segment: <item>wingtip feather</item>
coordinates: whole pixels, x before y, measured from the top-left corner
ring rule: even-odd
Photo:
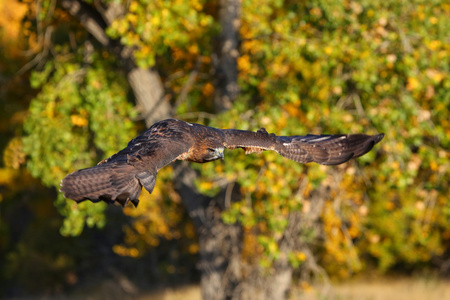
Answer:
[[[130,201],[135,205],[141,191],[141,186],[135,175],[128,165],[109,165],[107,163],[93,167],[80,170],[66,176],[61,182],[61,187],[60,191],[65,197],[73,200],[79,203],[88,200],[95,203],[101,201],[111,204],[116,202],[124,207]]]

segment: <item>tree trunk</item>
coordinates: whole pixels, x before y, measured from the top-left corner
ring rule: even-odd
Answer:
[[[201,287],[203,299],[213,299],[217,300],[228,299],[236,299],[234,296],[235,289],[241,280],[240,257],[242,242],[242,228],[239,224],[231,225],[224,224],[221,218],[221,214],[224,209],[225,192],[221,193],[215,198],[208,197],[199,193],[195,187],[194,182],[196,175],[187,162],[177,164],[174,172],[177,179],[175,182],[175,187],[182,197],[182,201],[194,223],[199,240],[200,250],[200,259],[198,266],[201,273]],[[231,199],[239,199],[239,190],[236,186],[232,191]]]
[[[239,35],[241,8],[241,0],[220,0],[220,4],[219,17],[222,31],[219,37],[218,48],[214,56],[215,80],[215,94],[214,101],[217,112],[222,112],[231,108],[233,101],[239,96],[239,87],[237,82],[238,76],[237,63],[237,59],[239,55]]]
[[[260,300],[281,299],[286,299],[287,293],[290,287],[292,275],[293,270],[289,263],[286,259],[280,259],[280,261],[276,262],[272,270],[273,274],[264,280],[265,284],[263,289],[263,294]],[[252,299],[251,297],[248,299]]]
[[[275,268],[277,272],[269,279],[272,279],[266,283],[268,283],[266,287],[265,299],[286,299],[287,293],[291,285],[292,273],[293,271],[288,261],[283,262],[283,266],[279,268]]]
[[[240,270],[240,256],[242,240],[242,228],[238,225],[227,225],[218,219],[210,219],[213,223],[211,228],[204,226],[199,232],[199,239],[201,260],[199,266],[202,273],[201,280],[201,287],[203,299],[233,299],[235,288],[238,284],[241,277]],[[215,213],[220,218],[220,211]]]
[[[164,88],[159,74],[154,69],[143,69],[133,66],[128,73],[128,80],[132,88],[138,104],[138,107],[148,128],[157,121],[168,118],[170,116],[171,108],[169,103],[164,96]]]

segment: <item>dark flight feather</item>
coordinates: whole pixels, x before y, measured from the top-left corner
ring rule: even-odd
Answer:
[[[157,172],[163,167],[177,159],[200,163],[212,161],[223,157],[224,148],[232,149],[243,148],[246,154],[272,150],[287,158],[300,163],[314,162],[326,165],[337,165],[365,154],[384,137],[384,133],[372,136],[363,134],[345,135],[278,136],[269,133],[263,128],[255,132],[235,129],[219,129],[172,119],[168,119],[156,123],[145,132],[128,143],[127,147],[93,167],[77,171],[66,176],[61,182],[61,191],[67,197],[79,202],[86,200],[96,201],[117,202],[124,207],[130,200],[136,207],[142,186],[151,194],[155,186]]]

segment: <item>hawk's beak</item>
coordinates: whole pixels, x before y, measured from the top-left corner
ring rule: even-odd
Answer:
[[[223,160],[224,158],[224,149],[217,149],[217,156]]]

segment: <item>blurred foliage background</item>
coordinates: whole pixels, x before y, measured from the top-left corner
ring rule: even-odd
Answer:
[[[357,160],[338,167],[296,164],[273,153],[245,156],[242,151],[227,151],[225,161],[193,166],[200,175],[195,185],[204,195],[215,196],[224,186],[237,185],[242,198],[233,200],[221,217],[228,224],[238,223],[243,227],[242,262],[268,268],[279,259],[287,257],[294,270],[301,270],[311,258],[332,278],[345,278],[359,273],[426,272],[450,275],[450,117],[450,5],[443,0],[383,1],[290,1],[286,0],[242,1],[237,61],[239,95],[225,111],[218,111],[213,100],[218,85],[214,68],[216,40],[221,31],[218,1],[107,0],[101,1],[74,1],[99,10],[113,3],[125,9],[105,29],[107,37],[132,51],[132,57],[139,68],[156,70],[163,84],[165,98],[174,117],[217,127],[256,130],[262,127],[279,135],[334,133],[386,133],[385,138],[372,152]],[[64,5],[67,1],[0,0],[0,50],[0,147],[3,157],[0,167],[0,292],[6,296],[23,296],[31,294],[57,294],[77,288],[88,288],[102,278],[132,278],[134,286],[156,286],[177,280],[183,282],[196,281],[199,275],[195,268],[199,248],[194,228],[173,185],[172,166],[161,170],[153,195],[143,193],[139,208],[121,208],[89,203],[77,204],[58,193],[60,180],[69,172],[92,165],[126,146],[127,141],[147,128],[119,58],[92,37]],[[294,238],[300,242],[286,250],[279,246],[292,216],[298,213],[306,216],[317,208],[318,217],[310,223],[304,222]],[[312,195],[323,188],[321,205],[317,206]]]

